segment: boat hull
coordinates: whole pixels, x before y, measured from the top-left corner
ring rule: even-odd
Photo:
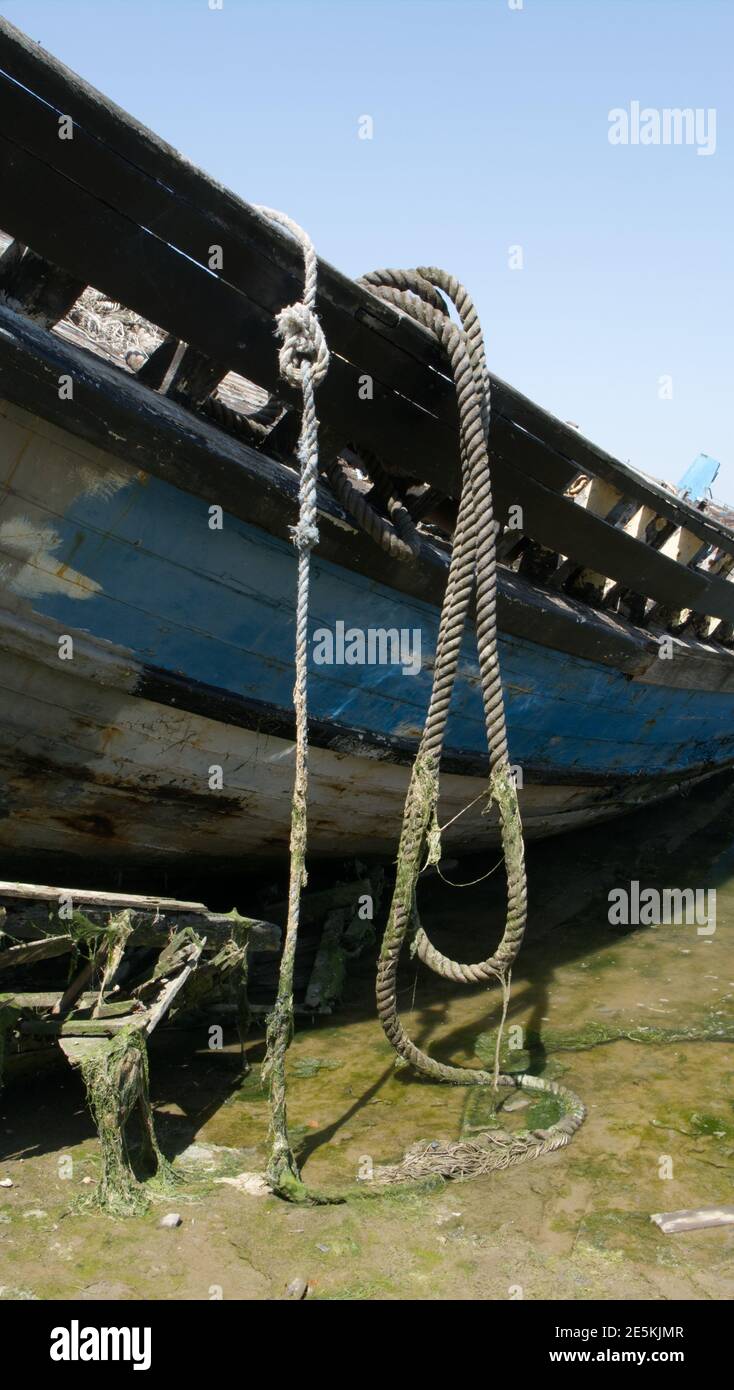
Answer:
[[[0,408],[0,764],[0,848],[7,864],[49,873],[69,859],[140,868],[253,863],[283,856],[287,848],[293,766],[292,708],[295,558],[288,541],[6,402]],[[697,643],[676,643],[675,660],[662,661],[641,634],[637,657],[590,659],[548,641],[555,600],[548,600],[548,625],[538,620],[538,640],[504,628],[500,645],[511,751],[526,834],[549,835],[670,794],[734,761],[734,684],[729,656]],[[343,532],[344,565],[315,556],[311,608],[311,772],[309,846],[316,856],[394,854],[407,782],[427,705],[438,620],[438,606],[349,567],[354,528],[331,512],[330,524]],[[468,633],[448,728],[440,811],[447,851],[472,851],[497,842],[496,813],[485,814],[486,753],[477,665]],[[404,644],[351,645],[366,661],[348,661],[349,633],[407,633]]]
[[[287,846],[294,759],[293,741],[204,718],[17,657],[10,660],[0,658],[0,715],[4,743],[0,845],[13,862],[52,865],[71,860],[118,866],[187,867],[195,860],[234,867],[284,856]],[[395,852],[409,773],[405,763],[313,746],[310,756],[309,844],[312,854],[326,857],[359,854],[389,855]],[[615,785],[551,782],[525,784],[519,794],[525,831],[530,836],[544,836],[612,815],[674,789],[675,785],[651,779]],[[443,775],[440,814],[446,850],[469,851],[498,843],[496,816],[486,816],[481,779],[447,772]],[[208,788],[201,767],[222,767],[222,789]],[[53,707],[53,731],[48,726],[48,708]]]

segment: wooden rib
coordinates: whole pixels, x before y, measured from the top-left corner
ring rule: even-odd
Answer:
[[[23,312],[46,329],[50,328],[66,316],[85,288],[85,282],[69,274],[17,241],[12,241],[0,258],[0,291],[9,302],[19,305]]]

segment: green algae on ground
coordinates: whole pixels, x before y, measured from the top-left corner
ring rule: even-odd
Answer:
[[[448,1189],[441,1178],[415,1192],[360,1183],[341,1208],[291,1208],[273,1198],[257,1199],[212,1180],[221,1173],[187,1176],[186,1200],[194,1199],[193,1217],[174,1238],[156,1231],[156,1214],[116,1224],[51,1205],[48,1193],[55,1180],[50,1151],[71,1145],[78,1176],[80,1150],[70,1137],[61,1097],[44,1087],[37,1098],[46,1105],[48,1154],[29,1153],[30,1122],[13,1142],[28,1155],[21,1169],[27,1203],[48,1209],[48,1223],[23,1220],[20,1207],[0,1230],[14,1262],[13,1285],[45,1297],[74,1296],[106,1279],[132,1284],[126,1297],[206,1298],[209,1284],[224,1285],[224,1297],[276,1297],[295,1273],[304,1277],[315,1300],[506,1299],[509,1283],[523,1285],[526,1298],[726,1299],[734,1296],[731,1229],[667,1238],[649,1221],[649,1212],[731,1200],[732,1048],[722,1045],[728,983],[734,979],[724,892],[719,895],[719,929],[714,939],[685,954],[672,933],[631,933],[613,941],[616,967],[597,981],[593,955],[606,930],[606,910],[572,931],[545,932],[543,883],[534,882],[529,949],[518,964],[510,1023],[523,1026],[526,1051],[505,1053],[510,1070],[534,1070],[546,1077],[565,1066],[590,1109],[587,1121],[573,1145],[539,1163]],[[331,1027],[299,1028],[288,1071],[302,1054],[341,1062],[293,1082],[292,1116],[308,1162],[303,1176],[316,1186],[356,1175],[364,1152],[397,1157],[417,1134],[455,1138],[464,1105],[492,1100],[488,1088],[445,1089],[392,1066],[393,1053],[374,1020],[373,979],[365,968],[351,977],[350,1004]],[[153,1063],[153,1081],[160,1101],[178,1107],[180,1140],[242,1146],[232,1168],[261,1171],[266,1157],[266,1099],[256,1072],[241,1088],[199,1045],[179,1037],[173,1065]],[[493,1061],[497,997],[482,990],[459,991],[406,968],[404,1002],[427,1045],[471,1060],[474,1039],[485,1028]],[[451,952],[466,960],[486,922],[485,903],[469,892],[468,928],[437,891],[424,914],[434,934],[450,928],[462,947]],[[569,840],[569,855],[553,846],[555,880],[576,878],[579,863]],[[439,1208],[461,1205],[466,1237],[447,1239]],[[73,1260],[55,1269],[48,1249],[72,1232]],[[529,1123],[528,1106],[499,1118],[507,1128]],[[673,1181],[661,1181],[660,1156],[673,1158]],[[347,1210],[354,1224],[339,1232],[336,1214]],[[604,873],[608,870],[606,832],[601,836]],[[258,1033],[250,1049],[259,1059],[262,1040]],[[22,1194],[18,1178],[8,1206]]]
[[[684,1251],[669,1241],[662,1239],[659,1230],[651,1221],[648,1213],[609,1208],[583,1217],[576,1241],[580,1247],[594,1250],[615,1261],[632,1261],[644,1264],[658,1264],[676,1267],[683,1263]]]
[[[729,1119],[716,1115],[705,1113],[693,1112],[688,1116],[691,1132],[697,1135],[719,1138],[734,1139],[734,1123]]]
[[[540,1129],[547,1129],[558,1123],[564,1113],[564,1108],[559,1098],[551,1094],[541,1096],[524,1114],[524,1124],[529,1130]]]
[[[538,1061],[548,1053],[558,1051],[586,1051],[595,1047],[620,1041],[662,1045],[683,1042],[734,1041],[734,1020],[725,1020],[720,1015],[708,1013],[699,1020],[665,1029],[657,1025],[640,1025],[632,1022],[615,1024],[591,1020],[575,1032],[548,1027],[540,1031],[529,1029],[525,1032],[523,1050],[504,1045],[501,1051],[501,1069],[510,1074],[537,1069]],[[496,1032],[478,1034],[475,1045],[477,1056],[484,1062],[495,1053]]]
[[[304,1056],[294,1058],[290,1063],[288,1069],[289,1075],[301,1079],[309,1079],[322,1071],[330,1071],[340,1069],[342,1064],[339,1060]]]

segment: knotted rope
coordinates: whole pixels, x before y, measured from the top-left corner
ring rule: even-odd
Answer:
[[[275,1005],[267,1024],[267,1051],[264,1072],[270,1087],[272,1145],[267,1177],[275,1191],[294,1201],[307,1197],[289,1141],[287,1124],[285,1058],[293,1033],[293,985],[301,890],[306,883],[307,811],[308,772],[307,712],[308,623],[311,550],[317,543],[318,424],[315,403],[315,389],[328,370],[329,354],[321,326],[315,314],[318,257],[306,232],[286,215],[262,206],[258,211],[288,231],[302,245],[304,261],[304,289],[302,301],[282,309],[276,319],[276,333],[283,340],[278,357],[282,377],[302,394],[302,415],[298,451],[300,465],[299,518],[291,536],[298,553],[294,704],[296,723],[296,758],[291,814],[288,915]]]
[[[550,1129],[514,1135],[495,1135],[472,1156],[467,1145],[430,1145],[410,1150],[401,1164],[378,1170],[378,1180],[385,1182],[431,1174],[490,1170],[564,1146],[583,1121],[586,1109],[574,1093],[537,1077],[499,1073],[501,1026],[493,1072],[445,1065],[416,1046],[404,1030],[397,1009],[397,971],[399,955],[409,929],[414,928],[413,946],[420,959],[437,973],[461,983],[499,982],[503,992],[503,1023],[507,1010],[511,972],[525,933],[527,896],[522,829],[516,789],[510,768],[497,638],[496,605],[496,527],[493,512],[489,457],[490,381],[477,311],[464,287],[445,272],[430,267],[411,271],[378,270],[360,282],[380,297],[394,304],[432,332],[448,356],[456,389],[460,424],[461,493],[448,578],[441,613],[428,712],[405,803],[393,898],[377,970],[377,1007],[384,1031],[398,1054],[419,1071],[435,1079],[461,1085],[513,1086],[556,1094],[567,1111]],[[440,834],[437,817],[440,759],[467,616],[476,584],[476,636],[489,762],[488,806],[497,805],[507,879],[508,904],[504,932],[492,956],[470,965],[447,958],[433,946],[417,919],[415,892],[427,845],[429,863],[440,860]],[[460,325],[450,319],[444,295],[455,305]]]

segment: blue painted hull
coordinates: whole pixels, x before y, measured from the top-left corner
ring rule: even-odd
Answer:
[[[230,731],[227,757],[257,763],[257,738],[281,744],[280,766],[290,768],[290,716],[293,670],[295,555],[287,542],[227,513],[216,530],[208,502],[125,465],[13,407],[3,406],[2,437],[3,492],[0,498],[0,555],[6,623],[0,623],[1,682],[8,704],[40,683],[21,664],[43,661],[46,688],[59,694],[44,711],[38,707],[34,737],[20,720],[11,741],[16,766],[44,767],[50,781],[88,783],[82,802],[100,805],[113,786],[136,798],[133,716],[116,728],[113,710],[107,744],[79,730],[103,717],[76,694],[78,725],[55,725],[54,705],[66,707],[72,684],[116,690],[123,700],[159,707],[162,728],[172,711],[189,712],[187,766],[179,778],[182,803],[217,795],[208,785],[211,748],[202,748],[197,784],[192,762],[197,746],[196,720]],[[541,834],[564,826],[562,806],[571,806],[571,825],[593,815],[608,814],[734,761],[734,686],[719,672],[708,688],[684,643],[672,661],[652,659],[639,675],[503,631],[501,653],[512,763],[520,768],[527,818]],[[312,664],[309,697],[318,746],[349,763],[339,795],[352,791],[358,825],[360,781],[369,763],[405,765],[421,730],[428,698],[438,619],[437,607],[316,555],[314,562],[311,610],[312,657],[318,650],[318,631],[401,629],[420,636],[421,664],[416,674],[407,674],[400,663]],[[467,638],[448,729],[447,762],[467,802],[485,755],[481,702],[471,632]],[[42,846],[43,813],[39,806],[30,837],[17,839],[20,814],[11,771],[5,787],[4,845]],[[288,799],[270,818],[280,823],[270,836],[271,852],[283,849]],[[357,849],[375,844],[375,808],[357,835]],[[58,654],[64,635],[86,651],[86,663]],[[126,771],[116,773],[109,749],[127,740]],[[254,767],[247,790],[256,797],[268,775],[266,764]],[[24,627],[46,635],[21,653],[17,631]],[[77,740],[73,777],[57,743]],[[115,668],[105,684],[95,667],[95,650]],[[177,784],[176,760],[168,758],[168,786]],[[393,798],[398,809],[405,775],[400,771]],[[141,797],[146,785],[143,763],[136,774]],[[197,801],[199,823],[207,819],[204,805]],[[472,833],[485,833],[486,819]]]

